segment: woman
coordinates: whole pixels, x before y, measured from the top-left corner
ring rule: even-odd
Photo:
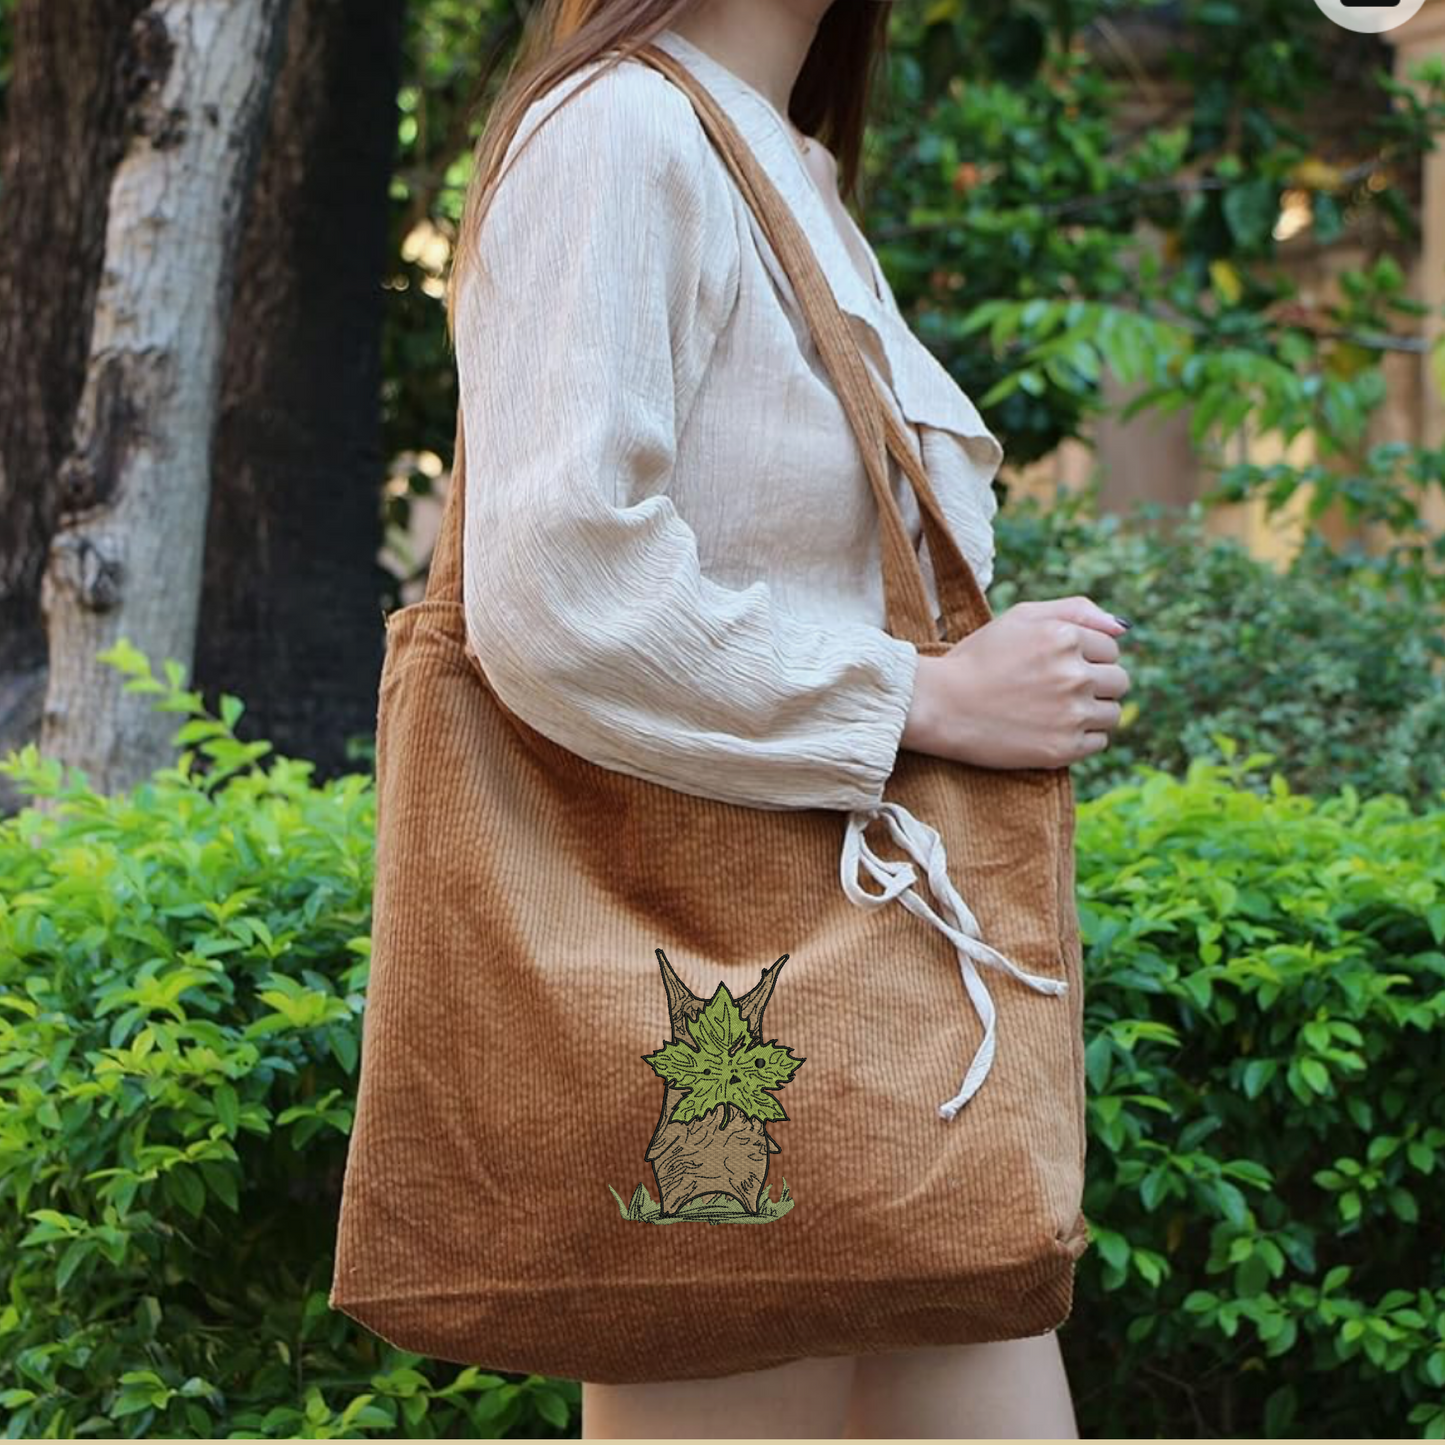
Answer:
[[[887,7],[870,0],[562,0],[543,7],[537,88],[500,106],[480,151],[449,299],[468,444],[464,578],[468,638],[500,699],[531,726],[584,758],[679,790],[748,806],[858,809],[879,801],[901,747],[996,768],[1063,766],[1106,747],[1128,685],[1116,641],[1128,625],[1082,597],[1018,603],[938,657],[886,632],[875,510],[859,449],[776,257],[685,97],[655,70],[614,53],[651,41],[683,63],[724,108],[801,223],[877,378],[905,423],[981,587],[992,578],[993,480],[1003,452],[966,396],[907,328],[872,250],[842,204],[841,171],[853,190],[869,76],[882,54]],[[736,1378],[582,1388],[585,1437],[1078,1436],[1055,1335],[995,1343],[801,1362]],[[921,523],[910,489],[898,495],[915,540]],[[478,201],[499,164],[505,181]]]

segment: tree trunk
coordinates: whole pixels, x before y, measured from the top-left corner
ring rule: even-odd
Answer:
[[[343,748],[347,735],[372,733],[384,635],[380,606],[386,578],[376,559],[382,541],[381,488],[386,468],[380,432],[381,344],[401,50],[403,0],[296,0],[239,256],[236,300],[226,346],[202,597],[205,622],[196,650],[196,679],[241,696],[248,708],[238,732],[272,740],[283,752],[313,761],[321,778],[348,767]]]
[[[41,582],[51,535],[64,500],[54,480],[65,455],[85,377],[93,310],[104,254],[108,197],[123,148],[128,96],[143,80],[143,58],[132,46],[132,25],[148,0],[20,0],[10,15],[13,66],[7,88],[0,193],[0,753],[37,737],[46,673],[46,638],[40,610]],[[7,779],[0,779],[0,812],[11,812],[21,801]]]
[[[134,51],[139,63],[132,131],[111,188],[103,273],[96,299],[87,370],[71,451],[59,472],[65,507],[41,587],[50,646],[50,667],[40,740],[41,751],[85,770],[92,785],[106,792],[130,785],[172,758],[176,716],[153,711],[146,695],[123,692],[123,676],[95,655],[125,636],[160,669],[169,658],[191,666],[199,598],[218,376],[233,283],[235,240],[251,176],[254,152],[280,53],[289,0],[154,0],[135,21]]]
[[[781,1150],[767,1133],[765,1123],[733,1110],[725,1124],[721,1105],[694,1120],[676,1121],[671,1117],[687,1093],[667,1082],[660,1121],[644,1157],[651,1161],[659,1192],[661,1214],[675,1214],[693,1199],[716,1193],[736,1198],[749,1213],[758,1213],[766,1182],[770,1154]],[[683,984],[659,948],[658,956],[666,992],[673,1040],[695,1044],[688,1023],[701,1012],[706,1002]],[[762,1043],[762,1015],[787,954],[761,972],[759,981],[735,1002],[755,1042]]]

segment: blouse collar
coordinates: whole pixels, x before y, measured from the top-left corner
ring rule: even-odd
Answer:
[[[889,381],[900,407],[909,421],[942,428],[976,440],[975,461],[995,469],[1003,452],[973,404],[945,368],[907,328],[870,244],[866,245],[872,271],[884,300],[880,301],[855,264],[782,115],[762,93],[669,26],[653,38],[656,45],[686,65],[728,115],[804,231],[841,310],[865,324],[874,335],[891,372]],[[765,257],[778,280],[787,283],[774,254]],[[828,157],[836,174],[836,159],[823,147]]]
[[[875,323],[882,308],[847,251],[784,118],[761,92],[674,30],[667,27],[654,42],[685,63],[726,112],[803,227],[841,308]]]

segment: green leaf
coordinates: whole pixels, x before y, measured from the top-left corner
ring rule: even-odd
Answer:
[[[678,1121],[697,1120],[721,1105],[724,1123],[732,1108],[758,1121],[786,1119],[786,1113],[768,1091],[787,1084],[803,1061],[773,1040],[765,1044],[754,1044],[747,1024],[725,985],[720,982],[711,999],[689,1024],[695,1046],[677,1040],[642,1058],[669,1084],[689,1091],[671,1116]]]
[[[1287,1384],[1275,1389],[1266,1400],[1264,1417],[1265,1421],[1265,1433],[1268,1438],[1281,1438],[1289,1435],[1297,1413],[1297,1393],[1295,1387]]]
[[[1088,1042],[1085,1052],[1085,1066],[1090,1088],[1095,1092],[1101,1092],[1107,1084],[1112,1060],[1112,1042],[1106,1034],[1099,1034]]]
[[[1260,1255],[1254,1254],[1238,1266],[1235,1276],[1237,1293],[1243,1297],[1259,1296],[1268,1289],[1270,1278],[1267,1263]]]
[[[1259,1096],[1276,1070],[1275,1060],[1263,1059],[1254,1059],[1246,1065],[1243,1076],[1244,1091],[1247,1098],[1254,1099]]]
[[[71,1242],[64,1252],[56,1272],[56,1285],[58,1290],[64,1290],[77,1269],[94,1251],[95,1247],[94,1241],[87,1239],[76,1239]]]
[[[239,1119],[239,1101],[235,1088],[227,1083],[221,1083],[215,1090],[214,1101],[217,1117],[225,1128],[227,1135],[234,1137],[237,1131]]]
[[[1122,1234],[1095,1224],[1091,1230],[1095,1244],[1104,1260],[1116,1269],[1122,1270],[1126,1268],[1130,1259],[1131,1251],[1128,1241]]]
[[[566,1402],[560,1394],[553,1390],[539,1388],[533,1392],[532,1398],[538,1413],[548,1423],[559,1429],[565,1429],[569,1421],[569,1410]]]
[[[1416,1223],[1419,1218],[1419,1208],[1414,1196],[1407,1190],[1398,1186],[1391,1189],[1388,1196],[1391,1207],[1400,1219],[1408,1223]]]
[[[1224,195],[1223,212],[1230,229],[1242,249],[1249,251],[1261,247],[1271,236],[1279,214],[1278,196],[1275,181],[1266,177],[1259,177],[1231,187]]]
[[[1236,1186],[1220,1179],[1214,1186],[1226,1218],[1234,1225],[1242,1227],[1247,1224],[1249,1217],[1248,1205],[1242,1192]]]
[[[206,1193],[204,1184],[198,1173],[190,1167],[180,1166],[167,1172],[164,1178],[164,1185],[167,1195],[189,1214],[198,1218],[204,1212]]]

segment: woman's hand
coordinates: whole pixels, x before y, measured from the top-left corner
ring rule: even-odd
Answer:
[[[1127,628],[1083,595],[1017,603],[937,657],[920,656],[913,700],[900,741],[903,748],[993,768],[1061,767],[1104,749],[1120,719],[1122,698],[1130,686],[1116,640]]]

